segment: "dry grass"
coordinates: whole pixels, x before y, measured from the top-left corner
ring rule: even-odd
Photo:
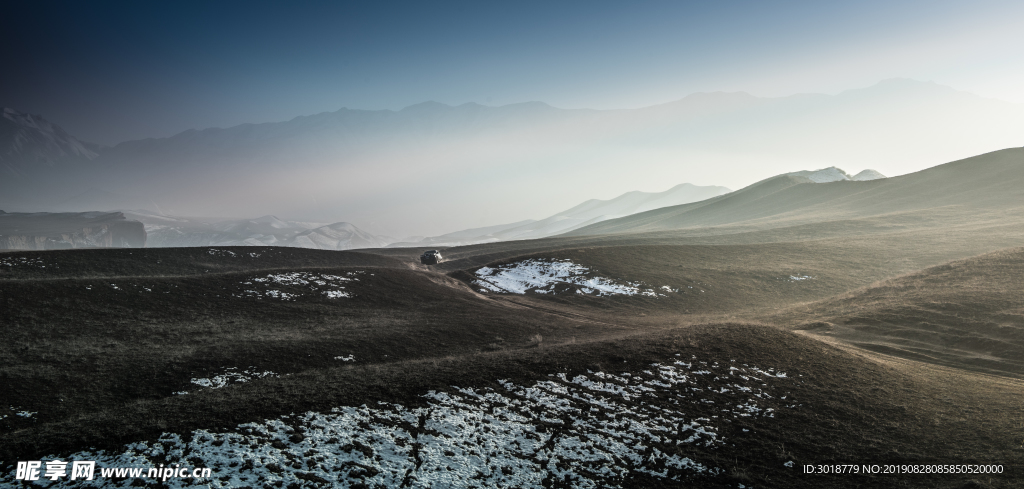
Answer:
[[[287,413],[382,401],[415,405],[429,389],[494,386],[497,378],[529,383],[555,372],[582,372],[595,368],[641,368],[676,353],[725,362],[732,360],[779,368],[801,379],[793,394],[807,409],[791,410],[773,425],[749,424],[729,435],[737,446],[702,455],[733,472],[705,486],[848,487],[850,479],[803,477],[781,466],[785,462],[968,462],[1020,464],[1024,455],[1023,388],[1017,381],[960,370],[927,370],[921,364],[826,344],[818,340],[757,324],[758,317],[789,325],[819,322],[820,329],[863,311],[900,309],[962,320],[968,310],[980,325],[999,315],[1008,321],[1021,311],[1007,285],[1018,284],[1021,251],[1011,251],[883,283],[901,271],[971,249],[954,246],[915,255],[905,248],[879,263],[879,248],[891,240],[718,245],[661,243],[644,246],[558,246],[515,256],[507,248],[495,263],[528,257],[570,258],[610,277],[662,285],[699,287],[667,298],[483,296],[466,288],[467,269],[451,271],[450,277],[408,267],[397,259],[359,254],[307,254],[307,250],[274,250],[268,263],[238,263],[197,250],[102,250],[41,254],[60,262],[60,269],[11,272],[0,279],[0,386],[9,404],[40,413],[36,421],[7,418],[0,422],[0,460],[16,460],[91,447],[111,448],[171,431],[226,428]],[[335,301],[309,298],[288,302],[234,298],[224,292],[255,272],[307,270],[334,273],[368,268],[353,298]],[[254,367],[292,375],[182,397],[169,394],[226,366]],[[854,481],[863,486],[961,487],[969,478],[868,478]],[[110,284],[143,284],[165,294],[113,289]],[[480,256],[459,258],[463,264],[482,260],[492,248],[483,247]],[[1012,477],[985,482],[995,487],[1012,487]],[[356,364],[340,364],[334,356],[355,354]],[[794,274],[814,276],[813,281],[778,280]],[[657,481],[636,479],[635,487],[657,487]]]
[[[957,261],[881,282],[822,301],[793,307],[776,316],[777,321],[819,334],[846,340],[868,349],[944,364],[1003,374],[1024,375],[1024,286],[1021,278],[1024,274],[1024,249],[1015,248]]]
[[[2,448],[22,458],[86,446],[115,447],[120,443],[153,437],[164,431],[184,432],[197,428],[224,428],[285,413],[383,401],[417,405],[419,393],[456,386],[494,387],[498,377],[527,383],[553,372],[580,373],[599,365],[624,370],[641,369],[676,354],[724,363],[737,358],[753,365],[777,367],[796,380],[766,404],[778,408],[778,416],[770,422],[740,420],[724,435],[733,445],[692,454],[729,469],[726,478],[705,481],[704,486],[739,483],[780,487],[847,487],[851,478],[805,477],[781,465],[790,460],[802,463],[911,463],[996,462],[1013,466],[1024,461],[1020,447],[1020,401],[1024,388],[1019,382],[936,367],[928,371],[906,369],[904,365],[882,362],[769,327],[744,325],[705,325],[630,336],[619,340],[590,342],[533,349],[446,356],[393,362],[311,368],[287,378],[269,378],[230,388],[156,400],[130,402],[4,434]],[[959,487],[965,477],[921,477],[912,478],[860,477],[852,480],[859,484],[882,487],[900,481],[916,486]],[[686,417],[714,416],[716,407],[688,408]],[[781,394],[802,408],[784,409],[776,405]],[[996,486],[1012,487],[1012,478],[996,479]],[[656,481],[637,480],[638,487],[648,487]]]

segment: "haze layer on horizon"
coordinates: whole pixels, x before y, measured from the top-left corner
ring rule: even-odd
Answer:
[[[342,108],[396,110],[429,100],[454,105],[471,102],[492,106],[539,100],[559,108],[635,108],[673,101],[695,92],[742,91],[769,98],[800,93],[836,93],[894,77],[932,81],[977,95],[1024,103],[1024,29],[1020,28],[1024,4],[1003,1],[729,2],[512,2],[351,3],[347,2],[43,2],[4,5],[5,19],[18,19],[0,30],[5,76],[0,78],[0,105],[45,116],[82,140],[108,145],[135,139],[170,136],[186,130],[283,120]]]
[[[1024,6],[1010,2],[863,2],[852,4],[801,2],[647,2],[640,5],[609,2],[422,3],[374,5],[321,2],[114,3],[34,2],[2,7],[11,21],[2,31],[4,77],[0,77],[0,105],[43,116],[80,140],[110,145],[94,160],[36,173],[31,160],[12,163],[28,177],[0,193],[0,208],[34,210],[150,209],[177,215],[249,217],[268,214],[315,222],[349,221],[374,233],[396,236],[431,235],[550,216],[589,199],[609,199],[630,191],[660,192],[682,183],[739,188],[780,173],[837,166],[853,174],[868,167],[893,176],[1024,143],[1024,29],[1018,29]],[[127,205],[92,197],[111,193]]]

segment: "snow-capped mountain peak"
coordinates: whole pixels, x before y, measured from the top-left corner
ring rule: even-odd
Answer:
[[[875,170],[869,169],[865,169],[852,177],[852,180],[857,181],[865,181],[872,180],[888,178],[886,176]]]
[[[882,173],[869,169],[864,170],[852,177],[844,171],[834,166],[826,168],[812,171],[808,170],[788,173],[787,175],[799,176],[807,178],[815,183],[825,183],[839,181],[865,181],[886,178]]]

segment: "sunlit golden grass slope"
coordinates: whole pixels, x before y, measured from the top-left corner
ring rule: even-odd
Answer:
[[[1024,376],[1024,248],[1011,248],[949,263],[881,282],[827,299],[788,308],[774,318],[779,324],[841,339],[867,349],[936,363]]]

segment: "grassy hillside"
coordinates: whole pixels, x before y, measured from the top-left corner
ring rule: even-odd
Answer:
[[[56,454],[66,456],[91,447],[117,451],[127,443],[153,441],[166,432],[188,437],[196,429],[233,437],[239,424],[279,420],[292,427],[280,439],[252,442],[277,458],[322,452],[329,459],[345,451],[317,435],[323,426],[286,418],[291,413],[326,413],[337,407],[396,403],[425,414],[443,412],[424,395],[434,391],[464,396],[452,386],[511,395],[507,382],[526,387],[543,381],[580,389],[568,380],[601,372],[646,379],[653,365],[684,361],[690,370],[682,383],[659,388],[640,400],[602,391],[603,401],[566,400],[585,413],[611,402],[639,424],[652,408],[680,423],[703,422],[713,435],[705,446],[682,442],[684,433],[646,442],[643,461],[655,455],[684,457],[718,473],[676,472],[678,481],[640,473],[602,483],[627,487],[674,487],[683,482],[704,487],[831,487],[907,485],[913,487],[1012,487],[1022,465],[1020,410],[1024,386],[1015,380],[869,356],[751,321],[790,306],[774,318],[788,325],[822,320],[812,312],[797,312],[800,305],[864,287],[916,262],[910,254],[895,255],[894,261],[873,261],[879,241],[823,240],[755,245],[681,245],[562,247],[491,260],[492,267],[534,257],[574,260],[607,277],[682,290],[662,297],[482,294],[473,288],[474,265],[440,274],[398,256],[272,248],[89,250],[5,254],[0,287],[0,385],[11,413],[0,419],[0,458],[4,464]],[[1004,476],[817,476],[800,474],[800,465],[823,463],[1004,463]],[[304,487],[370,483],[386,472],[332,472],[319,454],[294,467],[256,464],[218,470],[280,480]],[[995,277],[1011,283],[1023,252],[1019,250],[979,258]],[[564,418],[562,423],[539,422],[544,437],[571,445],[581,420]],[[993,311],[1014,311],[1012,290],[992,300]],[[787,373],[783,376],[738,377],[731,367]],[[440,434],[401,424],[394,426],[426,438]],[[996,279],[989,288],[967,287],[983,296],[1000,288]],[[466,264],[494,256],[484,253],[459,259]],[[919,286],[921,301],[932,293]],[[652,461],[655,472],[668,466]]]
[[[824,221],[844,220],[874,216],[908,213],[931,209],[952,208],[954,221],[969,219],[972,213],[984,210],[1020,210],[1024,202],[1024,148],[1011,148],[941,165],[918,172],[897,177],[862,182],[842,181],[827,183],[812,183],[804,178],[784,175],[759,182],[735,192],[696,203],[660,209],[599,223],[572,231],[567,236],[647,232],[742,224],[773,227]]]
[[[38,261],[4,268],[34,268],[37,275],[53,269],[53,277],[0,280],[0,334],[6,339],[0,347],[0,386],[9,404],[38,413],[34,419],[46,421],[136,401],[159,399],[190,388],[190,379],[212,377],[229,367],[287,374],[319,365],[344,363],[334,359],[354,354],[360,363],[463,354],[484,350],[526,346],[534,334],[555,338],[557,330],[576,330],[579,322],[478,297],[458,282],[439,275],[399,268],[328,266],[308,266],[310,259],[326,254],[283,248],[262,250],[276,259],[208,255],[203,249],[99,250],[85,253],[87,263],[111,262],[113,268],[96,272],[97,277],[70,278],[63,275],[81,263],[79,254],[53,253],[31,255]],[[198,270],[164,268],[195,254],[210,262],[197,261]],[[356,254],[333,253],[339,263]],[[248,271],[236,271],[238,260],[248,264]],[[16,260],[27,255],[15,254],[0,259]],[[18,419],[10,416],[0,423],[17,423]],[[9,272],[22,277],[29,271]],[[232,248],[238,255],[248,248]],[[119,266],[128,274],[114,274]]]
[[[1021,281],[1024,271],[1024,248],[1013,248],[953,262],[889,280],[821,301],[789,308],[777,316],[778,321],[818,334],[842,339],[867,349],[938,363],[986,371],[1024,375],[1024,286]]]
[[[0,280],[37,279],[47,280],[113,277],[174,277],[279,268],[310,267],[403,267],[401,263],[379,255],[347,251],[328,251],[296,248],[264,247],[196,247],[190,248],[147,249],[102,249],[56,250],[41,252],[23,251],[0,253]]]
[[[1014,424],[1022,385],[995,378],[964,376],[951,371],[909,372],[878,364],[830,346],[772,328],[747,325],[705,325],[613,340],[427,359],[340,365],[324,362],[288,377],[267,378],[221,389],[123,404],[28,426],[2,435],[4,456],[34,456],[91,446],[114,449],[124,442],[152,439],[166,432],[184,433],[199,428],[231,432],[237,423],[259,421],[293,412],[326,411],[333,407],[388,402],[415,406],[424,403],[420,396],[430,390],[452,391],[451,386],[501,389],[497,379],[525,383],[549,378],[548,374],[586,375],[596,369],[639,374],[652,363],[679,357],[705,363],[709,370],[747,364],[786,373],[786,378],[767,385],[761,408],[774,410],[774,416],[739,417],[720,426],[717,434],[730,442],[708,447],[683,447],[683,455],[723,471],[718,476],[692,476],[688,482],[703,487],[734,487],[738,484],[759,487],[832,487],[909,485],[915,487],[961,487],[973,481],[976,487],[1012,487],[1023,457],[1018,444],[1024,432]],[[839,463],[927,464],[925,463],[1005,463],[1011,473],[1000,476],[967,476],[803,475],[798,468],[804,464]],[[672,408],[688,419],[720,418],[731,397],[724,391],[701,394],[702,401]],[[623,481],[624,487],[677,487],[676,483],[637,474]],[[291,433],[312,433],[315,427],[298,424]],[[648,397],[646,402],[658,405],[670,399]],[[550,425],[553,436],[572,436]],[[312,482],[295,479],[305,487],[323,487]]]

